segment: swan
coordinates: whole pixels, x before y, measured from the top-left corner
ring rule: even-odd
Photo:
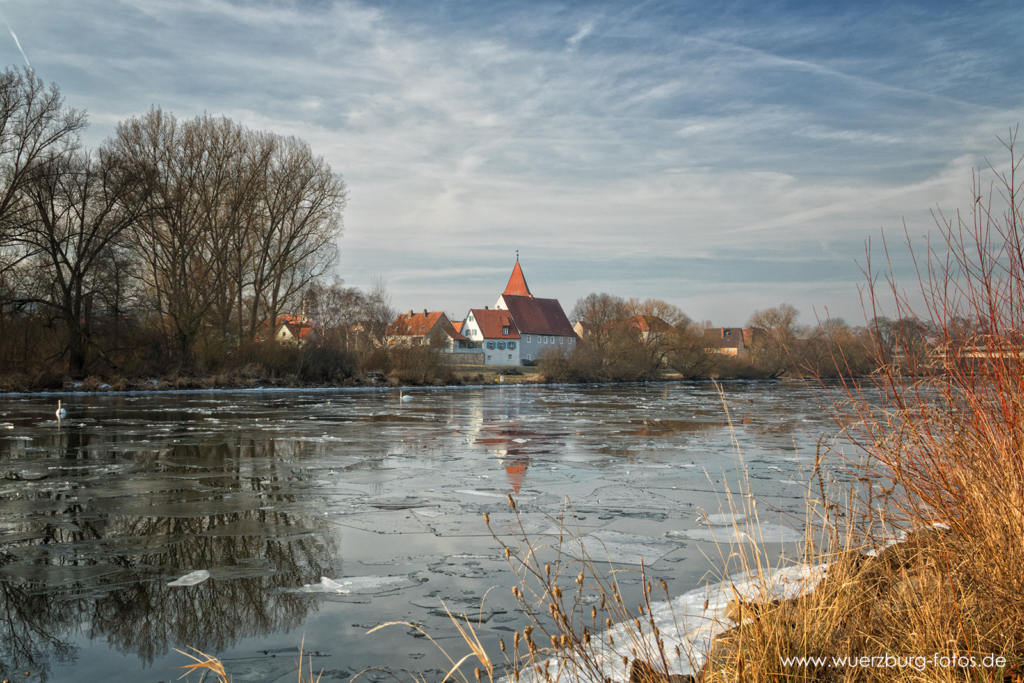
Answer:
[[[400,392],[400,399],[399,397],[400,402],[409,402],[413,400],[413,397],[410,395],[405,395],[403,391],[401,389]]]
[[[59,423],[67,414],[66,410],[61,407],[61,400],[58,400],[58,407],[55,413]]]

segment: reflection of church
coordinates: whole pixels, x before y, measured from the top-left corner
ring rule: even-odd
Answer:
[[[536,298],[527,285],[518,257],[506,287],[493,308],[470,309],[459,330],[477,348],[483,350],[486,365],[516,365],[537,360],[546,352],[571,352],[575,347],[577,336],[557,299]]]
[[[496,456],[506,472],[508,482],[514,493],[518,494],[525,481],[527,471],[531,461],[530,450],[525,447],[525,442],[536,442],[544,438],[533,432],[526,432],[505,424],[501,425],[485,426],[481,427],[482,436],[475,438],[473,444],[479,446],[489,447]]]

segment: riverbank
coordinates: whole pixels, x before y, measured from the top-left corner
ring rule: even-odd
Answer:
[[[465,366],[453,366],[448,375],[425,382],[412,382],[374,372],[355,374],[342,380],[329,382],[306,380],[297,375],[268,376],[264,373],[233,372],[204,375],[177,374],[155,377],[88,376],[81,379],[74,379],[62,374],[46,374],[10,373],[0,376],[0,394],[21,393],[90,393],[152,391],[225,390],[299,388],[404,388],[458,386],[567,384],[617,384],[634,382],[556,382],[545,376],[539,367]],[[643,380],[647,382],[667,382],[684,381],[684,377],[677,373],[663,372],[657,377]]]

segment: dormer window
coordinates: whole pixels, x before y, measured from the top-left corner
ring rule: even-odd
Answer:
[[[507,326],[503,326],[502,329],[502,335],[507,336],[509,333],[509,327]]]

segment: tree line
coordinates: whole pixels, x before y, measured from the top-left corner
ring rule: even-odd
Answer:
[[[29,69],[8,68],[0,74],[0,358],[4,372],[29,367],[48,367],[79,375],[101,368],[129,373],[212,370],[272,331],[280,314],[297,310],[307,297],[328,315],[376,319],[378,328],[389,323],[386,293],[318,284],[335,264],[347,192],[345,181],[301,139],[248,128],[227,118],[204,115],[183,121],[157,107],[118,124],[115,134],[94,150],[84,149],[80,135],[88,124],[86,113],[66,107],[56,84],[48,87]]]
[[[914,317],[895,320],[878,316],[862,326],[853,326],[840,318],[829,318],[812,325],[799,325],[800,311],[787,304],[755,312],[746,323],[744,349],[736,355],[721,354],[709,324],[696,322],[677,307],[658,299],[627,299],[605,293],[593,293],[577,301],[570,316],[583,332],[581,341],[574,349],[555,348],[539,360],[542,373],[551,381],[585,382],[592,381],[641,381],[659,378],[669,373],[688,379],[760,379],[790,376],[846,377],[871,375],[884,367],[896,368],[896,372],[919,371],[928,366],[933,347],[934,332]]]

